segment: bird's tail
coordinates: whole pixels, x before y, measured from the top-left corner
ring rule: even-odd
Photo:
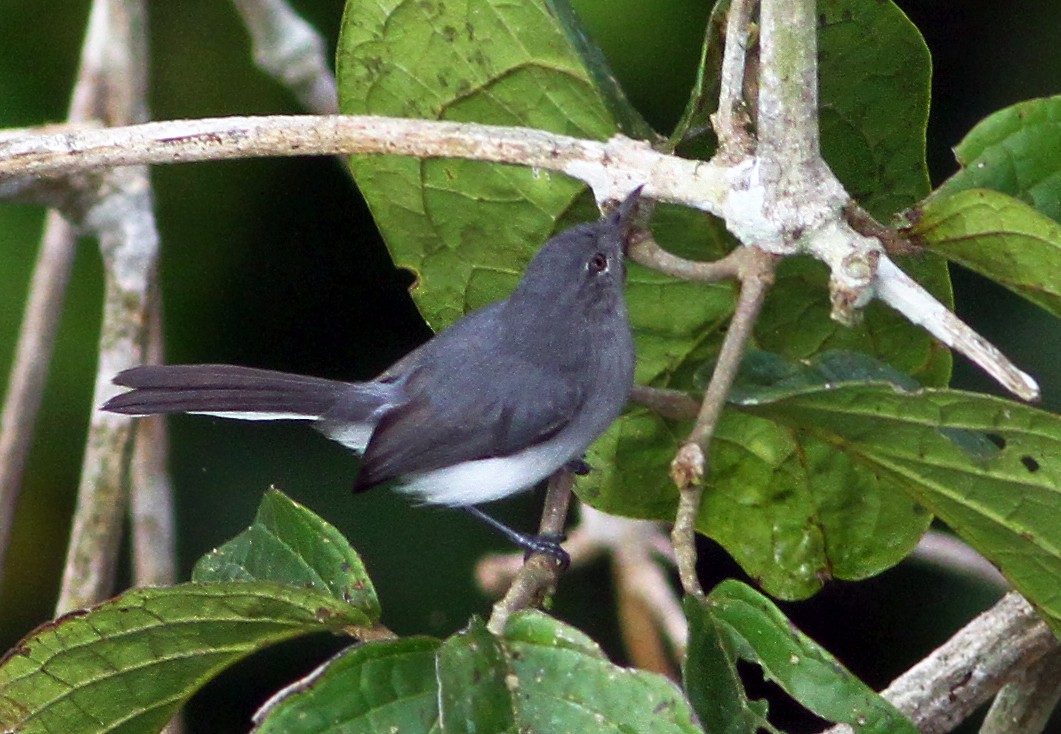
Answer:
[[[252,368],[228,365],[201,364],[197,365],[148,365],[131,368],[120,373],[113,380],[115,384],[133,389],[110,399],[102,406],[102,410],[136,416],[167,413],[193,413],[251,420],[317,420],[336,404],[337,399],[344,391],[355,388],[356,384]]]

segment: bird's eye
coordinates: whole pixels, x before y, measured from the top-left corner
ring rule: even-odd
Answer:
[[[591,257],[587,263],[587,269],[592,273],[599,273],[605,271],[608,266],[608,259],[605,254],[598,252]]]

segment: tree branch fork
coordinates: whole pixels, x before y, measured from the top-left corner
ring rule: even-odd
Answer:
[[[589,184],[599,202],[619,198],[643,183],[647,198],[690,206],[721,218],[741,243],[777,255],[809,254],[830,267],[833,317],[844,323],[856,322],[861,308],[877,297],[982,367],[1007,388],[1024,399],[1038,398],[1037,384],[890,261],[879,238],[861,235],[848,224],[844,211],[852,201],[826,166],[807,185],[780,198],[764,177],[764,161],[756,155],[720,155],[708,161],[689,160],[654,150],[648,144],[617,135],[606,141],[585,140],[526,128],[367,116],[303,115],[215,118],[155,122],[111,128],[83,128],[57,133],[54,127],[0,133],[0,196],[48,200],[48,178],[71,176],[121,166],[276,156],[385,154],[433,158],[458,158],[525,166],[561,173]],[[670,256],[670,267],[660,269],[682,278],[705,265]],[[730,272],[712,272],[706,279],[735,276]]]

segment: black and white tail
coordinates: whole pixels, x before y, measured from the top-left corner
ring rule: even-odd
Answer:
[[[318,420],[335,404],[338,397],[350,384],[321,378],[301,376],[274,371],[227,365],[149,365],[132,368],[119,373],[114,379],[114,384],[134,388],[109,400],[102,408],[107,411],[138,416],[165,413],[195,413],[250,420]]]

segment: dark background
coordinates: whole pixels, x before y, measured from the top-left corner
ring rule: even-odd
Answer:
[[[161,166],[154,170],[162,253],[167,360],[228,362],[344,378],[367,378],[428,336],[405,291],[406,278],[394,270],[355,187],[340,164],[328,158]],[[382,599],[385,623],[399,633],[448,634],[490,606],[470,580],[473,562],[486,548],[504,548],[495,536],[459,512],[411,506],[387,491],[351,498],[354,457],[304,427],[239,423],[195,417],[171,420],[183,579],[199,556],[247,526],[264,489],[273,483],[338,526],[365,557]],[[79,252],[23,493],[9,566],[0,596],[0,651],[52,614],[77,481],[94,376],[101,284],[100,263],[93,243],[84,241]],[[1061,93],[1061,5],[1054,0],[1017,2],[899,1],[922,31],[934,57],[934,94],[927,149],[934,184],[955,170],[951,147],[984,115],[1022,99]],[[991,591],[911,563],[864,583],[834,584],[813,600],[785,606],[802,627],[873,685],[881,687],[994,600]],[[152,3],[152,114],[156,119],[301,112],[290,96],[251,64],[248,39],[231,4],[213,0]],[[707,4],[699,0],[582,0],[576,4],[636,104],[657,129],[668,130],[679,114],[694,73]],[[87,13],[85,0],[0,0],[0,127],[30,126],[64,119]],[[974,275],[955,273],[958,312],[1041,381],[1049,410],[1061,407],[1061,333],[1054,319]],[[231,671],[192,702],[193,730],[245,731],[249,714],[270,692],[317,663],[338,641],[324,638],[293,643]],[[43,218],[37,207],[0,205],[0,372],[7,374]],[[621,661],[611,605],[607,567],[601,564],[566,576],[554,610],[601,641]],[[302,0],[294,4],[334,43],[342,9],[341,0]],[[497,514],[521,527],[533,527],[539,499],[530,496],[505,503]],[[955,386],[998,392],[991,382],[958,358]],[[706,556],[712,575],[738,573],[722,552],[708,546]]]

